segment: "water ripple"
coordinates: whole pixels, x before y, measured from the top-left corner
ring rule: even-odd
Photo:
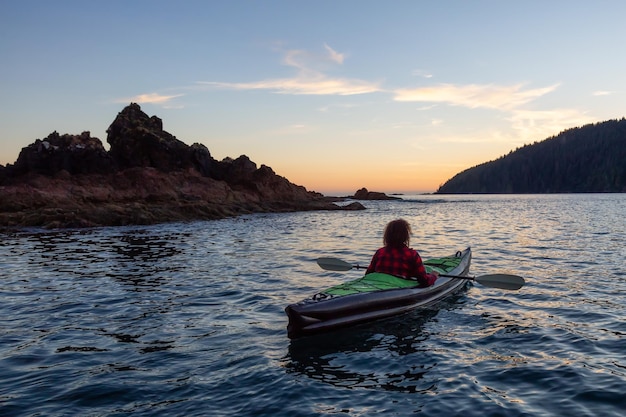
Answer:
[[[368,210],[361,212],[323,212],[253,215],[219,221],[169,224],[156,226],[54,231],[29,230],[4,235],[0,245],[0,267],[4,273],[0,293],[0,415],[23,416],[104,415],[269,416],[347,415],[352,416],[421,414],[431,416],[547,416],[573,414],[580,416],[621,416],[626,408],[626,364],[622,352],[626,333],[625,266],[626,228],[622,218],[626,204],[624,195],[545,196],[408,196],[407,201],[367,202]],[[314,262],[318,256],[333,256],[364,265],[381,242],[385,222],[403,216],[415,226],[412,242],[427,257],[473,246],[472,274],[499,272],[523,275],[528,283],[520,292],[510,292],[470,285],[466,291],[431,310],[419,311],[334,333],[291,341],[286,338],[284,307],[323,288],[359,275],[355,270],[345,273],[321,271]]]

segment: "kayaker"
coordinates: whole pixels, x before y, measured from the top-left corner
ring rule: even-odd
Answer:
[[[384,246],[378,249],[373,256],[369,266],[366,271],[367,274],[374,272],[384,273],[411,280],[417,280],[423,286],[430,286],[434,284],[438,276],[438,272],[427,273],[421,257],[417,251],[409,247],[411,228],[409,223],[403,219],[397,219],[388,223],[385,228],[383,240]]]

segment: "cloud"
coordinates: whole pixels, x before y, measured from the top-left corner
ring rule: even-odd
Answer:
[[[542,140],[550,136],[556,135],[566,129],[584,125],[593,122],[594,119],[585,113],[575,109],[555,109],[551,110],[514,110],[509,118],[512,124],[513,129],[519,132],[521,138],[527,143],[537,140]]]
[[[339,53],[326,44],[324,44],[325,49],[326,49],[329,54],[329,58],[333,61],[339,64],[343,64],[344,58],[344,54]]]
[[[345,55],[336,51],[325,43],[326,54],[320,57],[301,50],[291,50],[286,52],[282,63],[298,70],[297,74],[290,78],[268,79],[242,83],[218,82],[199,82],[197,84],[219,88],[239,90],[266,90],[281,94],[302,95],[339,95],[343,96],[350,95],[364,94],[383,91],[379,83],[356,79],[333,77],[325,74],[319,69],[330,62],[334,65],[343,63]]]
[[[142,94],[127,98],[116,100],[116,102],[122,103],[135,102],[133,103],[143,104],[147,103],[156,104],[164,104],[175,98],[183,96],[183,94],[171,95],[161,95],[157,93],[151,93],[147,94]]]
[[[411,89],[396,89],[394,100],[402,102],[436,102],[471,108],[485,108],[511,110],[523,105],[555,90],[558,84],[542,88],[523,90],[523,83],[509,86],[485,85],[473,84],[465,85],[441,84],[436,86]]]
[[[423,70],[417,69],[419,70],[414,70],[413,73],[414,76],[419,76],[425,78],[432,78],[433,76],[430,72]]]
[[[509,123],[510,128],[503,129],[488,125],[472,134],[466,135],[437,136],[437,142],[464,143],[518,144],[518,146],[544,140],[567,129],[591,123],[595,120],[584,112],[574,109],[555,109],[551,110],[513,110],[506,119]]]
[[[381,91],[381,88],[376,84],[365,81],[352,79],[331,78],[321,75],[308,77],[302,76],[294,78],[276,79],[272,79],[246,83],[199,82],[200,84],[223,88],[239,90],[268,90],[282,94],[305,95],[351,95],[371,93]]]
[[[302,71],[309,71],[309,66],[306,62],[310,56],[306,51],[296,50],[291,50],[286,52],[283,59],[283,63],[288,66],[296,68]]]
[[[610,91],[596,91],[591,94],[594,96],[606,96],[611,95],[614,93]]]

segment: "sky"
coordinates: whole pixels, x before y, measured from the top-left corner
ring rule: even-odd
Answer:
[[[146,113],[163,119],[163,128],[187,144],[203,143],[215,159],[246,155],[259,166],[263,164],[294,183],[331,196],[362,189],[392,193],[432,192],[462,170],[499,158],[520,147],[554,136],[566,129],[626,116],[625,1],[560,0],[494,1],[358,0],[274,1],[46,0],[0,0],[0,165],[15,163],[21,149],[55,131],[75,135],[88,130],[108,148],[105,131],[121,110],[133,101]]]

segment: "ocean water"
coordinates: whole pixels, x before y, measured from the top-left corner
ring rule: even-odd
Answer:
[[[403,201],[366,202],[367,211],[260,214],[216,221],[78,230],[25,230],[0,236],[0,415],[5,416],[387,416],[623,416],[626,412],[626,194],[592,194],[588,195],[405,196]],[[335,256],[352,263],[367,264],[374,250],[380,246],[385,222],[400,217],[410,220],[414,230],[412,245],[427,259],[471,246],[474,253],[470,274],[509,273],[525,276],[527,284],[517,292],[472,285],[433,308],[328,334],[295,340],[287,339],[285,307],[326,287],[360,276],[357,270],[340,273],[321,270],[314,261],[319,256]]]

